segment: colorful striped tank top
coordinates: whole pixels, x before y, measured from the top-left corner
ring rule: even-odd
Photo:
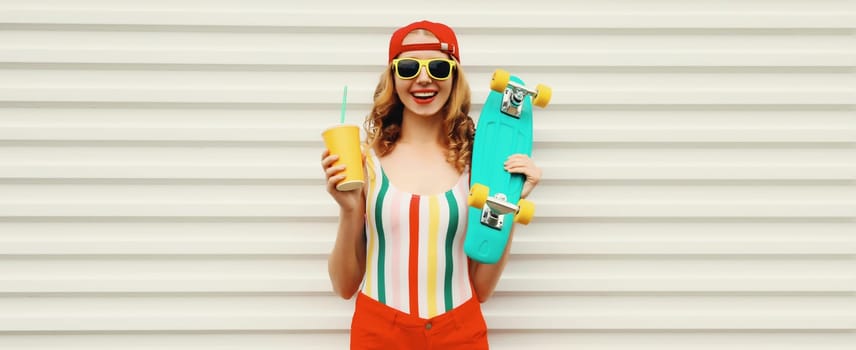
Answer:
[[[366,211],[367,252],[366,271],[361,291],[368,296],[386,305],[406,313],[426,319],[445,313],[469,300],[473,296],[468,273],[468,260],[463,250],[463,242],[467,221],[467,201],[469,172],[465,171],[453,188],[442,194],[420,195],[400,191],[388,180],[374,151],[369,151],[367,158],[367,171],[368,189]]]

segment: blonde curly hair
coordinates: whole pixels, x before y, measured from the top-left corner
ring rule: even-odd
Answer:
[[[469,113],[471,99],[469,85],[461,68],[458,64],[453,74],[452,91],[448,100],[440,112],[444,114],[443,122],[446,138],[447,151],[446,160],[460,172],[464,171],[471,162],[472,149],[474,134],[474,123]],[[367,134],[367,148],[376,150],[379,156],[384,156],[393,150],[400,135],[404,105],[400,100],[395,90],[393,67],[390,65],[381,76],[375,91],[373,108],[364,122],[364,127]]]

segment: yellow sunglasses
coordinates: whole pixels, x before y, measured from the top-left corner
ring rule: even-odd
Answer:
[[[423,67],[427,67],[428,75],[435,80],[445,80],[450,78],[452,72],[456,66],[455,61],[448,59],[442,59],[438,58],[430,59],[400,58],[392,61],[396,76],[404,80],[416,78]]]

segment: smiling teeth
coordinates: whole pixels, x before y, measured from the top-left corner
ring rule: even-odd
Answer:
[[[416,97],[425,98],[432,97],[436,94],[432,92],[418,92],[412,94]]]

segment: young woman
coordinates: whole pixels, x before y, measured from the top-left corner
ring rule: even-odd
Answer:
[[[342,166],[331,166],[338,158],[324,150],[321,163],[327,177],[327,190],[340,207],[338,234],[327,264],[333,289],[342,298],[348,299],[358,294],[351,329],[351,349],[488,349],[486,327],[479,304],[491,296],[506,264],[509,247],[498,264],[480,264],[467,258],[463,251],[463,239],[466,232],[469,171],[474,131],[473,121],[468,115],[470,104],[470,89],[460,65],[460,50],[454,30],[443,24],[421,20],[398,29],[392,35],[389,47],[389,68],[382,74],[374,96],[374,107],[364,122],[367,134],[365,167],[367,183],[361,191],[338,192],[334,185],[344,178]],[[507,160],[505,167],[508,172],[525,174],[526,180],[521,196],[525,198],[540,180],[541,170],[526,155],[514,155]]]

